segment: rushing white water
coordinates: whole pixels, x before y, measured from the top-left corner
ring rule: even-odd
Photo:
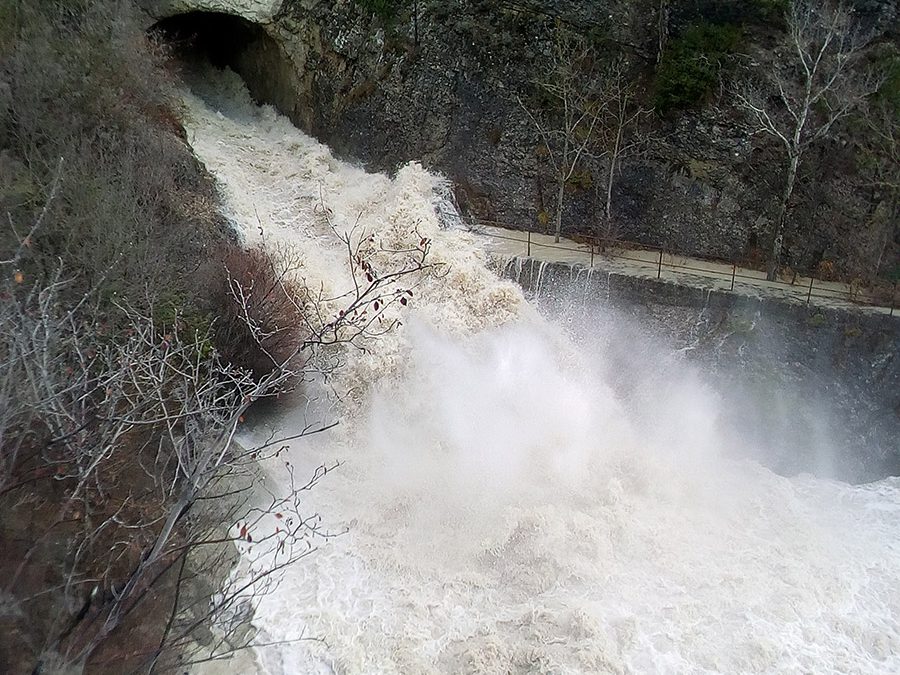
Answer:
[[[464,232],[440,227],[446,186],[414,163],[391,179],[350,167],[268,108],[254,106],[233,74],[206,75],[208,91],[186,95],[188,136],[198,155],[220,181],[226,203],[248,239],[297,247],[304,279],[340,292],[349,283],[342,253],[320,215],[325,202],[339,231],[359,223],[380,240],[397,247],[425,235],[433,240],[433,258],[450,269],[446,276],[424,279],[400,329],[375,343],[370,354],[352,354],[336,383],[344,422],[334,433],[295,443],[289,455],[267,467],[270,490],[285,479],[279,461],[291,461],[300,475],[324,461],[340,459],[344,465],[310,493],[308,508],[349,531],[288,571],[278,593],[262,599],[254,621],[266,641],[293,639],[301,629],[324,640],[263,648],[254,656],[260,673],[577,673],[900,672],[900,480],[855,487],[808,477],[784,479],[754,463],[724,459],[724,450],[740,443],[718,422],[716,393],[685,365],[663,377],[635,367],[612,379],[602,345],[577,345],[531,310],[516,288],[487,271],[477,244]],[[299,411],[283,413],[278,422],[289,432]]]

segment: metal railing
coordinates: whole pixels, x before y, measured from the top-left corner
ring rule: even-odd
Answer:
[[[898,302],[898,282],[875,290],[855,284],[826,281],[810,276],[796,274],[791,281],[782,280],[768,281],[763,272],[744,261],[729,261],[713,257],[680,255],[658,247],[615,239],[606,239],[595,237],[580,237],[570,243],[549,243],[537,240],[531,231],[512,230],[506,225],[491,221],[479,221],[479,224],[498,227],[521,234],[520,236],[502,234],[485,230],[476,230],[483,236],[522,244],[526,257],[541,257],[535,252],[540,249],[558,250],[583,256],[583,261],[593,268],[596,258],[612,261],[620,260],[656,271],[656,278],[661,279],[664,271],[722,280],[728,284],[728,289],[734,291],[736,283],[742,283],[764,289],[776,289],[786,296],[811,304],[813,299],[838,300],[887,311],[891,317],[900,306]],[[580,260],[559,260],[559,262],[583,262]],[[889,296],[887,304],[883,298],[884,294]]]

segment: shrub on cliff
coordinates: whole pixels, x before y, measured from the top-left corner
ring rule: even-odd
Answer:
[[[224,253],[222,265],[214,271],[215,281],[209,303],[214,320],[212,337],[216,347],[225,360],[249,371],[258,379],[268,376],[288,360],[299,361],[295,349],[305,339],[303,308],[304,293],[290,276],[291,262],[287,254],[274,254],[259,248],[244,249],[229,245]],[[303,364],[296,362],[292,366],[299,368]]]
[[[19,0],[0,3],[0,464],[0,577],[0,635],[0,672],[48,672],[57,663],[83,663],[93,656],[114,661],[117,673],[135,667],[160,645],[172,605],[174,577],[165,571],[188,555],[184,546],[209,534],[189,529],[183,518],[197,490],[235,456],[227,441],[248,402],[267,390],[211,349],[201,304],[222,278],[196,274],[222,245],[213,183],[184,142],[174,112],[177,98],[164,53],[148,40],[126,4],[112,0]],[[125,620],[140,600],[141,621]]]
[[[673,110],[700,105],[708,99],[718,86],[723,62],[737,47],[741,39],[741,32],[738,27],[731,25],[700,24],[687,29],[682,35],[668,42],[657,70],[654,85],[654,106],[663,114]]]

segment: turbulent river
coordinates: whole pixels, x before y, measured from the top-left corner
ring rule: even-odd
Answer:
[[[293,443],[289,452],[262,468],[270,491],[286,485],[288,461],[299,476],[335,459],[343,463],[308,494],[308,509],[344,535],[319,543],[319,550],[288,570],[277,592],[262,598],[253,620],[264,643],[291,640],[301,632],[320,639],[259,648],[244,665],[227,669],[268,673],[900,673],[900,480],[855,486],[807,476],[783,478],[747,458],[753,454],[720,418],[717,393],[687,363],[655,375],[635,345],[634,367],[611,365],[603,342],[545,321],[515,286],[490,272],[477,238],[458,224],[443,180],[412,163],[390,178],[345,164],[270,108],[254,106],[239,79],[228,71],[205,75],[185,97],[185,122],[191,146],[219,182],[228,213],[247,242],[292,249],[299,278],[336,296],[350,285],[345,251],[323,216],[326,207],[337,231],[364,231],[388,248],[404,248],[427,236],[441,273],[420,280],[410,307],[394,307],[404,324],[362,352],[351,351],[313,408],[299,405],[269,421],[290,434],[311,414],[342,421],[333,431]],[[576,320],[614,335],[616,327],[600,312]],[[263,425],[245,433],[244,443],[269,432]]]

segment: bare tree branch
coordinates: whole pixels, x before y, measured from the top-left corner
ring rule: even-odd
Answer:
[[[542,75],[533,83],[539,96],[539,103],[530,107],[518,96],[517,101],[537,131],[552,167],[557,182],[557,194],[555,220],[555,241],[560,239],[566,185],[589,152],[596,135],[603,103],[600,90],[596,54],[586,40],[557,23],[551,56]]]
[[[60,664],[83,664],[127,619],[175,564],[181,562],[175,589],[198,575],[208,575],[229,562],[225,551],[234,545],[267,553],[246,577],[227,577],[213,605],[180,607],[182,593],[176,592],[160,647],[147,660],[157,665],[165,652],[189,647],[199,627],[215,624],[222,640],[199,659],[220,657],[226,649],[244,649],[254,637],[236,633],[244,618],[236,609],[276,589],[280,571],[314,552],[318,541],[334,536],[316,515],[305,514],[302,496],[338,465],[323,465],[305,480],[297,480],[289,464],[287,490],[275,494],[256,478],[259,462],[277,461],[289,441],[330,429],[337,421],[308,422],[301,430],[245,448],[234,440],[249,408],[261,399],[277,396],[314,377],[327,378],[341,363],[346,349],[370,350],[372,341],[398,325],[398,309],[411,303],[417,283],[441,269],[428,261],[431,243],[425,236],[408,248],[388,248],[356,226],[344,234],[331,227],[346,249],[354,288],[331,298],[302,284],[292,261],[277,251],[254,260],[267,264],[267,277],[242,278],[229,272],[225,283],[239,321],[271,366],[261,375],[231,365],[211,346],[209,334],[183,329],[180,319],[165,324],[124,304],[116,308],[123,325],[111,335],[95,289],[72,301],[63,296],[72,283],[61,266],[49,278],[23,280],[11,274],[0,280],[0,496],[15,505],[18,493],[43,480],[59,484],[56,512],[36,531],[16,570],[3,586],[20,610],[52,594],[63,608],[48,630],[42,650]],[[61,535],[73,537],[60,584],[30,596],[17,595],[20,580]],[[259,309],[274,301],[295,310],[299,331],[269,322]],[[140,496],[115,484],[125,467],[133,467],[145,478]],[[30,253],[27,236],[12,263],[17,265]],[[290,339],[274,350],[273,337]],[[322,200],[321,213],[330,223],[330,212]],[[28,232],[38,231],[42,215]]]
[[[777,140],[782,148],[784,160],[784,180],[770,237],[771,241],[767,272],[768,280],[774,280],[780,264],[784,235],[791,198],[795,189],[799,166],[809,147],[830,135],[835,125],[863,103],[867,97],[879,87],[878,78],[859,74],[857,68],[863,51],[872,38],[856,21],[851,10],[839,3],[810,0],[791,0],[786,17],[791,55],[771,73],[745,83],[735,92],[739,107],[743,109],[754,126],[753,133],[763,133]]]

